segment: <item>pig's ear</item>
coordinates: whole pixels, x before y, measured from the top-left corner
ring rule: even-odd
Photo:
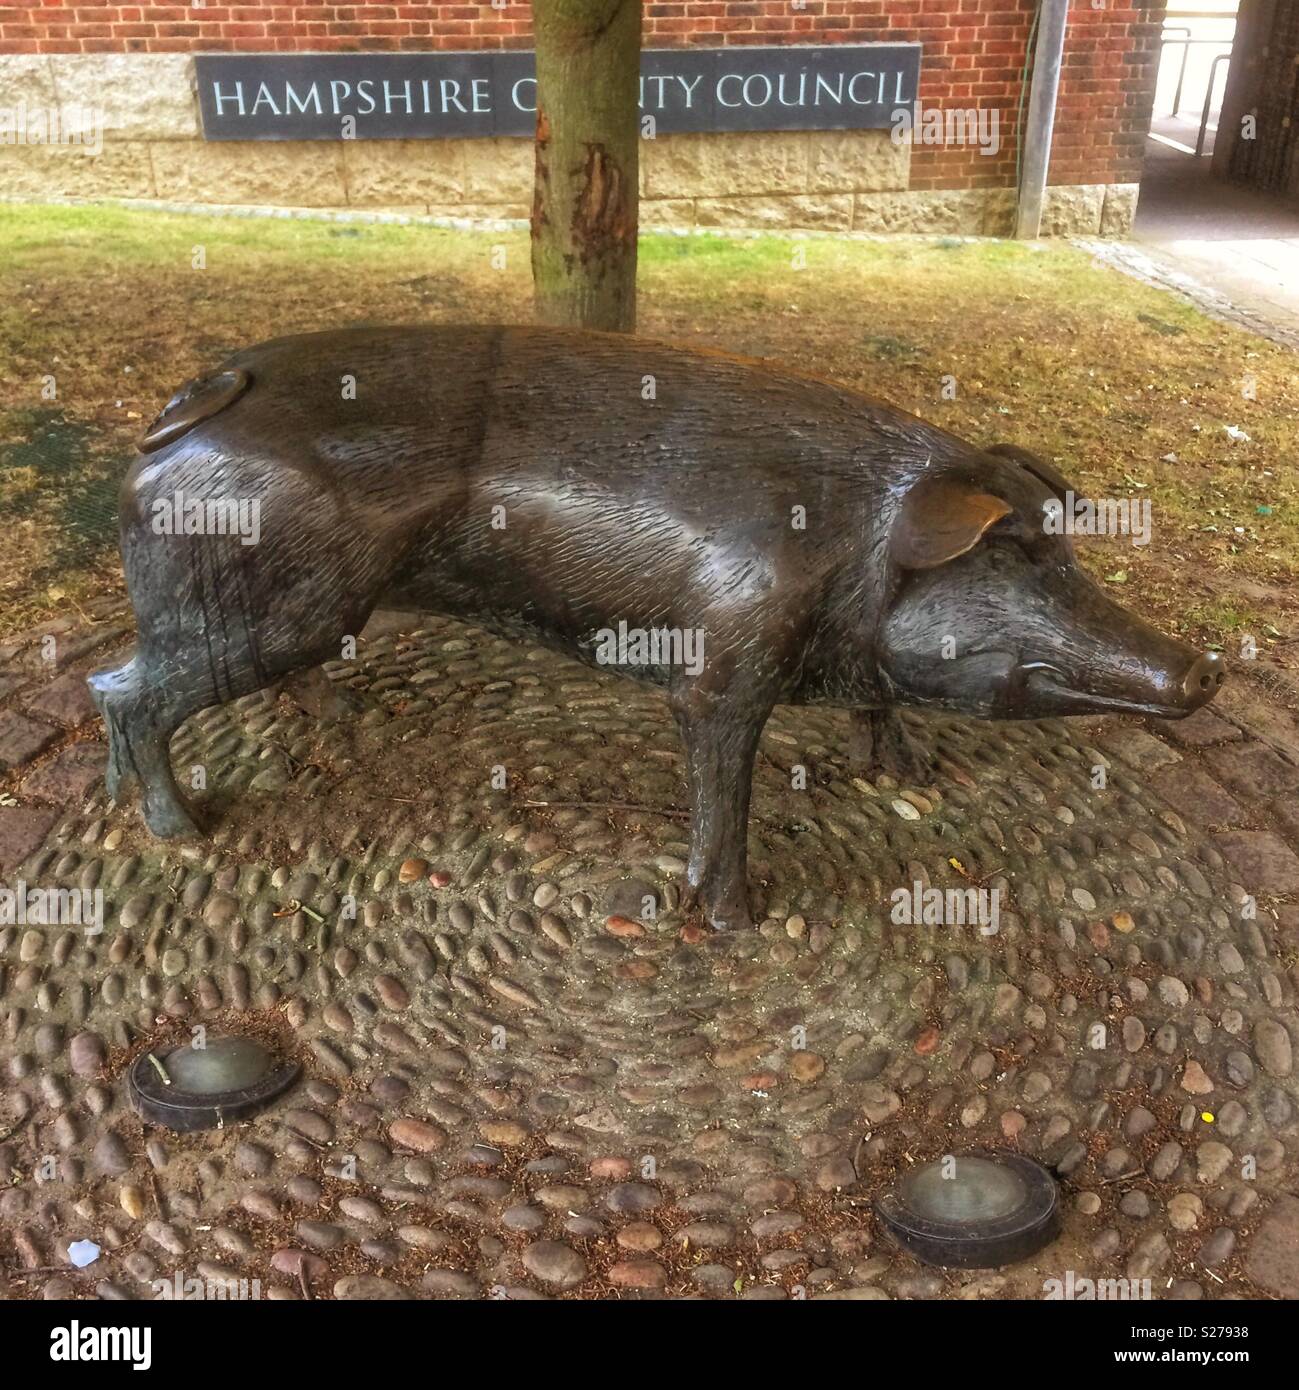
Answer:
[[[1005,458],[1017,463],[1039,480],[1062,501],[1066,501],[1071,488],[1066,479],[1050,464],[1028,450],[1016,445],[1001,443],[990,447],[985,452],[992,455]]]
[[[917,570],[937,567],[972,549],[991,525],[1012,512],[1012,508],[1006,501],[979,490],[972,484],[946,479],[919,482],[906,496],[894,528],[891,548],[894,560],[903,568]]]

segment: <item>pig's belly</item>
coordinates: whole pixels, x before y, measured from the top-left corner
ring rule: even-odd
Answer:
[[[767,624],[787,619],[793,599],[778,583],[778,541],[763,527],[704,528],[670,505],[637,508],[613,498],[594,507],[580,500],[570,506],[555,499],[553,485],[484,490],[453,511],[436,513],[395,562],[380,603],[458,618],[512,639],[539,643],[599,668],[665,687],[679,666],[696,676],[711,645],[748,641]],[[504,494],[511,497],[508,522],[499,532],[490,528],[491,502]],[[638,641],[649,651],[631,650]]]
[[[478,573],[469,577],[452,564],[404,566],[393,583],[379,597],[378,604],[461,620],[514,642],[544,646],[602,672],[620,675],[660,688],[667,688],[674,670],[672,664],[628,664],[600,659],[612,649],[607,635],[618,633],[620,623],[630,629],[657,629],[660,633],[671,630],[670,613],[651,600],[644,608],[572,595],[555,586],[554,576],[532,575],[509,565],[508,560],[479,561]]]
[[[647,663],[642,665],[612,664],[601,660],[590,636],[602,629],[617,632],[620,620],[629,626],[673,628],[660,614],[633,624],[626,612],[614,613],[605,608],[586,610],[585,621],[573,622],[573,615],[538,609],[535,602],[487,602],[481,585],[463,582],[441,571],[405,577],[381,595],[378,604],[461,620],[507,640],[538,645],[572,658],[601,673],[619,675],[659,689],[667,689],[680,665]],[[779,703],[794,705],[828,705],[836,707],[877,707],[880,703],[874,664],[839,660],[832,672],[804,668],[802,679],[788,689]]]
[[[428,609],[423,611],[438,612],[440,616],[453,617],[472,624],[494,635],[524,644],[541,646],[574,659],[595,671],[619,676],[663,690],[668,689],[674,668],[668,665],[639,665],[611,664],[599,660],[594,647],[588,643],[576,642],[545,627],[520,617],[481,612],[470,613]]]
[[[599,659],[597,646],[571,637],[524,615],[486,609],[480,604],[459,603],[435,593],[414,593],[409,590],[398,590],[384,596],[381,604],[464,621],[497,636],[524,644],[538,645],[557,652],[605,674],[614,674],[662,689],[668,688],[673,671],[670,665],[652,665],[638,666],[606,663]]]

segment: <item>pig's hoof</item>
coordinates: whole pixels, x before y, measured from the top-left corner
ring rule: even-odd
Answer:
[[[122,768],[112,754],[110,749],[110,758],[105,777],[106,790],[110,799],[116,803],[121,804],[140,780],[131,770]]]
[[[146,797],[144,808],[144,817],[147,827],[154,836],[163,839],[178,839],[196,837],[201,834],[200,828],[179,799],[171,798],[151,801]]]
[[[747,907],[741,908],[736,907],[728,909],[724,908],[706,912],[705,917],[715,931],[734,931],[753,930],[754,923]]]
[[[877,737],[873,753],[873,770],[889,774],[900,782],[927,782],[931,777],[934,764],[932,755],[908,733],[895,716],[886,725],[881,735]]]
[[[752,929],[754,924],[744,897],[736,894],[720,895],[711,894],[706,888],[687,887],[683,892],[681,906],[683,912],[701,917],[705,923],[715,931],[726,931]]]

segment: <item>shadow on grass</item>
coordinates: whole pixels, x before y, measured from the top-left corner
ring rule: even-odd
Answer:
[[[129,456],[96,457],[90,442],[95,432],[85,423],[68,418],[59,407],[39,407],[9,413],[7,433],[17,436],[15,443],[0,443],[0,494],[7,517],[12,520],[32,519],[38,523],[46,549],[44,563],[30,576],[35,583],[55,581],[69,569],[87,567],[118,543],[118,498],[121,482],[131,463]]]

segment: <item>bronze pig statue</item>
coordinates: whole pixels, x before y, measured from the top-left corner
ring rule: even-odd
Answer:
[[[684,740],[691,815],[686,901],[718,928],[747,926],[746,832],[754,751],[773,705],[821,703],[854,709],[859,747],[873,766],[916,777],[927,761],[895,713],[900,704],[1005,720],[1109,711],[1183,717],[1210,700],[1224,679],[1222,660],[1164,636],[1114,603],[1077,567],[1068,537],[1044,526],[1044,510],[1068,488],[1052,467],[1013,445],[981,448],[859,392],[770,365],[623,336],[532,327],[352,328],[279,339],[238,353],[218,372],[182,388],[150,428],[121,492],[121,554],[140,633],[134,657],[89,679],[110,736],[108,791],[117,800],[139,778],[146,824],[160,837],[196,831],[170,770],[169,737],[188,716],[334,658],[377,605],[428,611],[530,639],[663,687]],[[236,534],[213,521],[235,509],[256,521]]]

